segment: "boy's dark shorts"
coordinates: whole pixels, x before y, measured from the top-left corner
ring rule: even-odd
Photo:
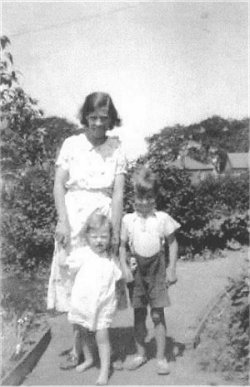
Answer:
[[[151,294],[138,294],[136,290],[136,287],[135,282],[132,282],[127,284],[131,306],[134,308],[143,308],[148,306],[148,305],[152,308],[159,308],[166,307],[170,306],[170,300],[168,292],[167,285],[163,284],[158,284],[158,286],[155,286]]]
[[[160,252],[151,257],[146,258],[141,256],[137,254],[135,256],[137,263],[137,267],[134,273],[134,281],[129,285],[129,289],[130,301],[133,308],[140,308],[147,307],[148,305],[152,308],[159,308],[166,307],[170,305],[170,301],[166,281],[166,268],[165,255],[163,249]]]

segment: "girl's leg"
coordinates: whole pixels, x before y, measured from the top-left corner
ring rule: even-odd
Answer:
[[[83,372],[87,369],[91,367],[93,363],[93,357],[91,345],[91,341],[92,341],[89,333],[86,328],[82,327],[81,328],[81,348],[83,352],[84,356],[84,362],[80,364],[76,367],[76,371],[79,372]]]
[[[110,347],[109,334],[108,329],[101,329],[96,331],[96,339],[99,353],[100,361],[100,373],[98,378],[96,384],[101,385],[106,385],[108,381],[110,368]]]

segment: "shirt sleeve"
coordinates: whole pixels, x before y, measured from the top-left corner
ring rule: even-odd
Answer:
[[[163,230],[165,237],[167,237],[172,234],[178,229],[182,226],[169,215],[166,213],[161,213],[164,215],[163,220]]]
[[[84,263],[84,256],[85,250],[84,252],[83,248],[80,248],[76,249],[70,254],[69,255],[66,262],[71,272],[78,272]]]
[[[117,150],[117,158],[116,175],[121,174],[125,174],[127,171],[127,159],[126,154],[121,144]]]
[[[56,166],[59,166],[65,170],[69,170],[69,166],[70,148],[70,144],[67,138],[63,143],[59,152],[59,154],[56,160]]]

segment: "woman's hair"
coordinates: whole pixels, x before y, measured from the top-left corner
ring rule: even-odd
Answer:
[[[135,196],[139,198],[155,198],[157,194],[157,178],[156,174],[151,171],[148,167],[143,166],[143,167],[138,168],[135,172],[133,176],[133,180],[134,192]]]
[[[110,119],[110,126],[109,128],[110,130],[114,128],[114,126],[120,126],[121,124],[121,119],[120,119],[117,111],[109,94],[102,92],[95,92],[91,94],[90,94],[86,97],[84,102],[82,106],[79,111],[78,117],[82,125],[88,126],[87,116],[91,113],[92,113],[96,110],[102,108],[106,108]]]
[[[105,215],[98,209],[97,209],[90,214],[85,223],[84,227],[82,231],[82,235],[86,238],[87,234],[92,231],[96,231],[100,229],[103,226],[107,225],[109,229],[110,235],[110,239],[112,235],[112,225],[110,219]]]

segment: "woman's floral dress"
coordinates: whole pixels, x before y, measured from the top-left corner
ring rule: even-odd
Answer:
[[[107,137],[107,139],[102,145],[94,147],[87,139],[85,135],[83,133],[69,137],[65,140],[60,151],[56,164],[68,172],[69,178],[65,187],[67,191],[65,195],[65,202],[69,221],[71,229],[71,238],[70,251],[80,247],[82,242],[78,236],[83,227],[87,218],[94,210],[98,208],[102,210],[104,214],[111,216],[111,207],[113,188],[116,175],[122,174],[126,174],[127,161],[120,142],[117,137]],[[47,308],[65,312],[69,310],[69,304],[72,286],[74,279],[70,276],[66,266],[60,264],[61,257],[68,254],[55,242],[55,248],[52,262],[51,271],[48,288],[47,303]]]

